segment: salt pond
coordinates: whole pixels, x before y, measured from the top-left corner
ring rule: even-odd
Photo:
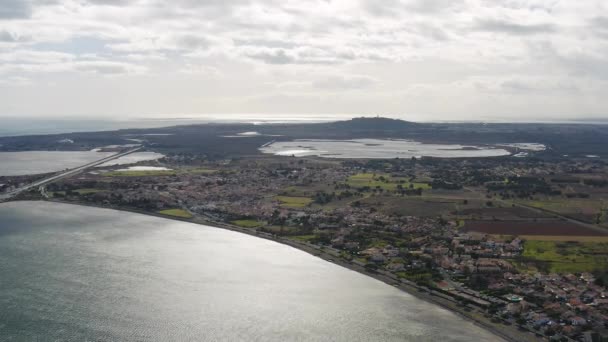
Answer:
[[[259,148],[264,153],[288,156],[293,155],[297,157],[310,156],[317,156],[331,158],[368,158],[373,159],[396,158],[429,157],[452,158],[475,157],[487,157],[506,156],[511,154],[507,149],[490,146],[482,146],[451,144],[426,144],[409,140],[354,139],[356,140],[309,140],[279,141]]]
[[[132,166],[127,168],[116,170],[119,171],[170,171],[173,170],[165,167],[164,167],[144,166]]]

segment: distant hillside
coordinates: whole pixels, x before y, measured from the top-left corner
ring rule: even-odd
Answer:
[[[330,123],[328,125],[334,128],[356,130],[376,130],[389,131],[402,130],[419,127],[419,124],[402,120],[379,117],[370,118],[362,117],[360,118],[354,118],[350,120]]]

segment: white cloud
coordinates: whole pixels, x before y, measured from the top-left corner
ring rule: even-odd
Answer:
[[[601,0],[558,1],[552,0],[309,0],[4,0],[0,8],[0,77],[29,79],[28,86],[14,90],[35,96],[44,91],[35,86],[38,79],[53,83],[58,90],[74,89],[73,75],[81,75],[82,88],[93,87],[124,90],[133,96],[133,103],[125,101],[108,108],[107,115],[163,110],[170,114],[172,102],[176,112],[202,112],[214,110],[235,112],[262,111],[276,112],[296,108],[314,113],[334,112],[417,113],[433,117],[464,118],[483,113],[491,115],[501,104],[523,118],[556,111],[549,106],[550,101],[579,103],[589,113],[606,116],[608,104],[598,93],[607,91],[608,21],[608,4]],[[18,102],[27,97],[3,90],[0,100],[12,108],[26,108],[32,112],[58,112],[47,105],[36,109]],[[560,115],[578,116],[573,104],[559,109]],[[64,112],[82,112],[83,104],[72,103],[74,109],[62,108]],[[172,84],[163,89],[163,96],[157,96],[154,85]],[[98,101],[93,97],[81,97],[89,101]],[[541,109],[541,97],[548,109]],[[288,91],[276,85],[285,85]]]

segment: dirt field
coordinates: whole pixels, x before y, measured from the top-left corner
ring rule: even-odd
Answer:
[[[515,220],[519,219],[542,218],[547,218],[556,217],[553,215],[547,214],[519,207],[499,207],[497,208],[475,208],[465,209],[458,213],[461,215],[465,215],[482,220],[487,219],[489,220],[495,218],[501,220]]]
[[[559,236],[608,236],[608,233],[603,233],[581,226],[569,222],[557,220],[540,220],[536,222],[532,221],[484,221],[478,220],[476,221],[467,221],[462,229],[464,231],[479,232],[488,234],[505,235],[536,235]]]

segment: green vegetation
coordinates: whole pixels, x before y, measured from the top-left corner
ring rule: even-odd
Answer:
[[[182,209],[170,209],[166,210],[163,210],[158,212],[159,214],[176,217],[189,219],[193,217],[193,215],[187,211]]]
[[[275,199],[281,202],[281,205],[292,208],[300,208],[308,206],[313,201],[312,198],[308,197],[304,197],[284,196],[276,196]]]
[[[69,194],[87,195],[102,192],[107,192],[108,190],[97,189],[91,188],[82,188],[84,189],[79,189],[67,191],[51,191],[47,193],[52,197],[63,197]]]
[[[584,242],[537,241],[525,241],[523,256],[535,260],[547,263],[550,272],[563,273],[590,272],[608,267],[608,243]]]
[[[241,220],[236,220],[231,222],[231,223],[244,228],[255,228],[263,226],[266,223],[257,220],[245,219]]]
[[[303,242],[309,242],[317,237],[316,235],[300,235],[296,236],[291,236],[288,238]]]
[[[188,169],[184,169],[185,173],[196,174],[213,174],[219,172],[218,170],[201,168],[192,168]]]
[[[602,210],[602,202],[594,199],[579,199],[561,198],[552,198],[544,200],[526,201],[522,203],[533,207],[559,213],[585,213],[589,214],[598,213]]]
[[[261,228],[261,231],[268,232],[274,234],[283,235],[296,234],[299,230],[295,227],[271,225],[273,226],[265,226]]]
[[[91,188],[87,188],[89,189],[82,189],[72,190],[75,192],[79,193],[80,195],[84,195],[89,194],[101,192],[105,192],[108,190],[97,189]]]
[[[428,183],[410,182],[402,177],[392,177],[388,175],[368,173],[359,173],[348,178],[347,183],[350,187],[357,188],[369,187],[373,189],[376,188],[380,188],[386,190],[397,190],[400,186],[404,189],[420,189],[427,190],[432,188]]]
[[[435,275],[427,270],[409,270],[402,272],[397,272],[397,276],[400,278],[403,278],[416,283],[417,284],[427,286],[433,286],[433,281],[440,281],[441,277],[437,274]]]

